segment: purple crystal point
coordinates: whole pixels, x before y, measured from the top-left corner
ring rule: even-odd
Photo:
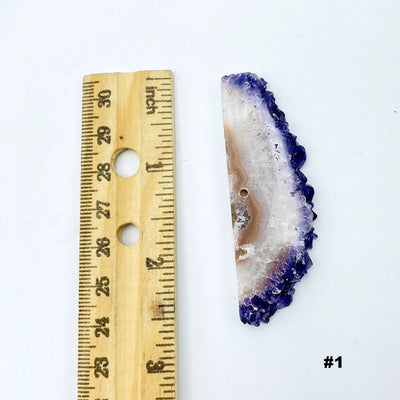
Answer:
[[[239,310],[241,322],[256,326],[262,322],[267,323],[276,310],[287,306],[291,303],[295,284],[306,274],[312,263],[307,251],[312,248],[313,240],[317,237],[314,231],[313,222],[316,217],[313,208],[314,189],[307,183],[307,179],[300,170],[306,160],[306,152],[303,146],[298,144],[295,136],[290,133],[285,115],[276,105],[274,96],[267,88],[267,82],[250,72],[222,77],[222,95],[225,135],[229,178],[239,297]]]

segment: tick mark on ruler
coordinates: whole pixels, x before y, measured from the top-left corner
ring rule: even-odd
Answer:
[[[173,78],[169,77],[150,77],[146,78],[146,80],[170,80]]]

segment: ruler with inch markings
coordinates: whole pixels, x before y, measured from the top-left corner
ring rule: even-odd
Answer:
[[[97,400],[176,400],[175,277],[175,206],[173,96],[173,80],[171,71],[142,71],[134,73],[97,74],[85,76],[83,81],[80,228],[78,355],[78,399]],[[126,149],[132,149],[138,154],[140,162],[138,172],[126,179],[116,173],[114,163],[119,154]],[[140,231],[138,242],[130,247],[120,241],[121,229],[133,223]]]

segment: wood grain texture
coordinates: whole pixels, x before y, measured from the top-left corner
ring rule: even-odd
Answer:
[[[171,71],[142,71],[134,73],[101,74],[85,76],[83,85],[81,187],[79,323],[78,399],[136,400],[153,400],[176,399],[175,282],[175,206],[173,100],[173,80]],[[115,157],[124,149],[133,149],[140,157],[140,166],[136,174],[128,179],[115,174],[114,166]],[[140,235],[138,242],[132,246],[126,246],[119,241],[120,229],[129,222],[139,227]]]

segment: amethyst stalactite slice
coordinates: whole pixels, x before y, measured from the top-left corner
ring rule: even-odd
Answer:
[[[274,95],[267,90],[267,82],[251,73],[242,73],[222,77],[222,101],[227,158],[238,287],[240,317],[242,322],[257,326],[262,322],[267,323],[276,310],[287,306],[291,303],[295,285],[313,264],[308,253],[316,236],[314,232],[313,221],[317,216],[313,211],[313,201],[314,189],[307,184],[307,179],[300,170],[306,159],[305,149],[297,143],[296,137],[290,133],[284,114],[275,103]]]

